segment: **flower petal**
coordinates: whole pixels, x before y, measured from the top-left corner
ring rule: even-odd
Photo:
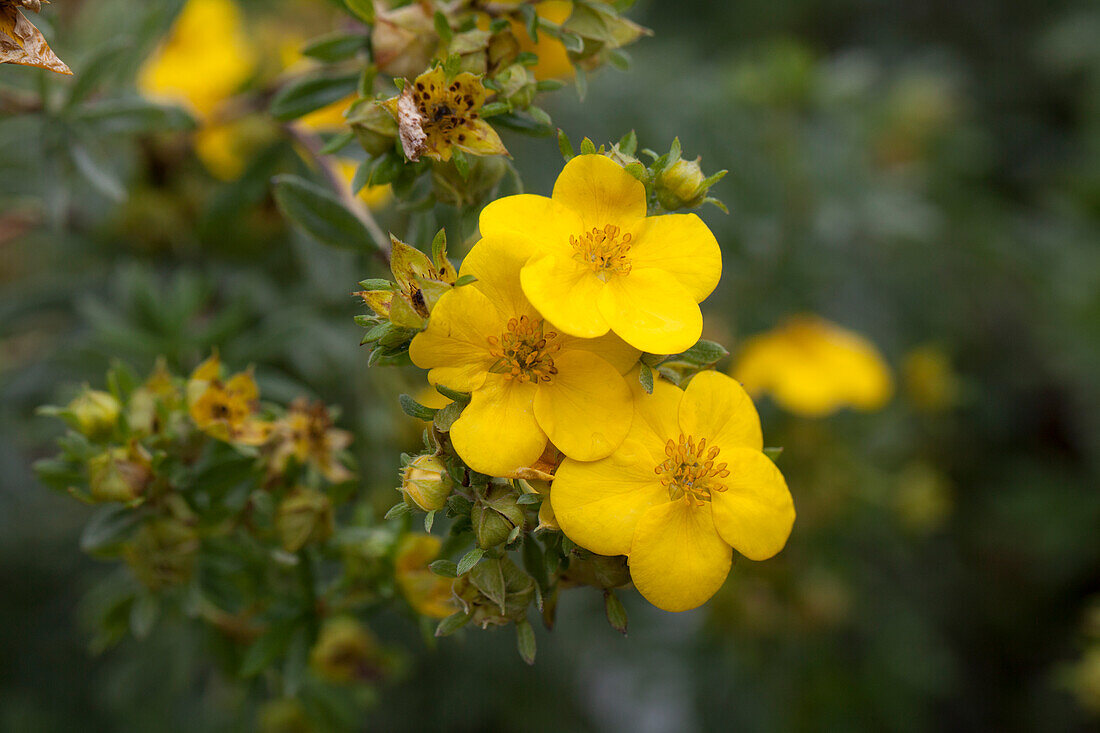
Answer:
[[[569,238],[583,231],[583,225],[579,216],[564,205],[547,197],[530,194],[521,194],[502,198],[488,204],[480,213],[479,226],[483,238],[489,238],[504,235],[516,235],[532,243],[535,252],[543,254],[555,253],[568,258],[573,254]]]
[[[643,597],[658,608],[675,612],[693,609],[704,603],[720,588],[728,574],[732,560],[732,549],[718,534],[714,526],[709,505],[697,506],[686,498],[658,505],[648,510],[638,521],[629,557],[629,567],[634,584]]]
[[[561,332],[583,338],[594,338],[606,334],[610,327],[598,306],[605,284],[589,269],[570,259],[550,255],[532,259],[521,271],[521,282],[524,293],[535,308]]]
[[[648,217],[636,231],[629,256],[635,268],[656,268],[669,274],[688,290],[696,302],[701,302],[715,289],[721,276],[722,262],[721,250],[713,234],[706,225],[697,215],[689,213]]]
[[[668,500],[668,493],[655,474],[649,450],[643,445],[628,439],[608,458],[592,462],[581,462],[566,458],[556,472],[550,495],[550,501],[558,524],[566,535],[581,547],[602,555],[621,555],[629,552],[638,520],[651,507]]]
[[[736,446],[747,447],[759,451],[763,448],[760,420],[752,401],[739,383],[726,375],[713,371],[704,371],[693,377],[685,392],[679,407],[679,424],[685,434],[705,439],[725,450]]]
[[[795,517],[793,501],[783,476],[773,462],[761,452],[747,448],[735,448],[731,450],[723,449],[719,459],[726,462],[731,475],[725,481],[726,491],[712,493],[712,508],[714,524],[721,537],[750,560],[766,560],[783,549],[790,534]]]
[[[450,436],[457,453],[475,471],[495,476],[505,476],[519,468],[531,465],[540,457],[546,445],[546,436],[535,421],[533,404],[536,388],[531,382],[522,383],[496,374],[489,374],[481,388],[474,391],[470,403],[451,427]]]
[[[489,352],[488,336],[501,336],[505,321],[496,307],[483,293],[473,287],[459,287],[444,294],[433,310],[426,330],[416,335],[410,346],[410,358],[418,366],[429,370],[429,382],[461,391],[472,391],[482,386],[488,371],[496,359]]]
[[[469,286],[482,292],[491,302],[496,304],[503,315],[507,318],[523,315],[534,316],[535,312],[523,292],[520,283],[520,271],[532,252],[530,241],[511,233],[506,233],[484,238],[475,244],[463,260],[460,275],[472,275],[478,279]]]
[[[567,335],[561,335],[560,340],[563,350],[581,350],[590,352],[602,358],[616,368],[620,374],[625,374],[631,370],[637,362],[640,355],[639,350],[629,345],[613,333],[607,333],[602,336],[588,339],[575,337]]]
[[[672,277],[657,269],[633,269],[629,274],[612,278],[600,294],[599,311],[615,333],[629,344],[643,351],[656,354],[675,354],[686,350],[696,343],[702,332],[702,316],[698,305],[689,292]],[[531,300],[538,308],[540,303]]]
[[[574,156],[566,165],[556,181],[552,196],[553,200],[567,206],[582,217],[584,229],[601,228],[609,224],[617,225],[625,229],[646,215],[646,197],[644,185],[628,173],[617,163],[605,156],[596,154]]]
[[[591,461],[607,457],[621,444],[630,428],[634,409],[631,392],[620,373],[609,363],[593,353],[578,350],[561,352],[553,361],[558,373],[548,382],[539,384],[534,400],[534,408],[537,421],[552,443],[568,457],[583,461]]]
[[[665,460],[664,450],[668,440],[676,440],[681,432],[678,416],[679,408],[684,392],[673,384],[659,377],[655,378],[652,394],[647,394],[642,387],[638,378],[638,371],[634,370],[626,377],[634,398],[634,416],[627,440],[636,441],[646,446],[651,452],[653,468]]]
[[[456,129],[450,136],[450,140],[454,147],[461,149],[474,155],[484,156],[493,155],[507,155],[508,152],[494,128],[488,123],[481,119],[477,119],[469,122],[465,128]]]

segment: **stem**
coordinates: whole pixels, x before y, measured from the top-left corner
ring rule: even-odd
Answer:
[[[306,150],[328,183],[336,192],[345,206],[364,226],[374,241],[377,254],[388,265],[391,247],[389,238],[377,223],[367,207],[355,195],[339,176],[327,156],[321,154],[322,142],[318,135],[291,124],[283,126],[289,137]]]
[[[297,554],[299,561],[298,565],[300,582],[306,597],[306,606],[308,610],[312,635],[316,637],[319,626],[320,607],[316,592],[316,582],[312,558],[307,549],[303,548]]]

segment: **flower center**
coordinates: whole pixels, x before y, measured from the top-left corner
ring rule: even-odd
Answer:
[[[552,376],[557,373],[552,356],[562,348],[554,331],[544,331],[544,319],[523,316],[508,320],[506,331],[498,338],[493,336],[487,337],[490,347],[490,353],[498,360],[489,370],[498,373],[504,373],[508,379],[514,379],[520,383],[529,381],[537,383],[551,381]]]
[[[655,468],[655,473],[659,475],[662,484],[668,489],[671,501],[686,496],[698,506],[710,501],[714,492],[723,492],[728,488],[718,480],[729,477],[730,473],[725,462],[715,464],[715,460],[721,449],[713,445],[708,451],[706,438],[702,438],[696,443],[694,437],[681,434],[678,441],[668,440],[665,448],[666,460]]]
[[[440,88],[434,83],[417,82],[414,99],[418,110],[423,120],[423,127],[428,134],[438,134],[446,138],[460,128],[471,127],[479,115],[475,110],[476,100],[471,90],[457,80],[448,86]],[[458,132],[464,143],[465,133]]]
[[[578,237],[574,235],[570,235],[570,242],[574,250],[573,259],[589,267],[604,280],[611,274],[625,275],[631,271],[631,262],[628,255],[631,248],[632,234],[628,233],[620,235],[619,227],[609,224],[602,229],[594,228]]]

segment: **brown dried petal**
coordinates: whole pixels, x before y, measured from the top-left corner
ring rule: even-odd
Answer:
[[[14,4],[0,4],[0,63],[11,63],[47,69],[61,74],[72,75],[70,68],[55,55],[38,29],[26,19]],[[19,0],[18,4],[37,11],[38,7],[27,4],[30,0]]]
[[[411,161],[418,161],[426,146],[427,135],[423,128],[424,119],[417,108],[410,83],[406,83],[405,87],[397,102],[397,115],[399,136],[405,156]]]

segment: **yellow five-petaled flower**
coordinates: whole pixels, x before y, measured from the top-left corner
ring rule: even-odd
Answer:
[[[560,332],[533,308],[520,289],[519,272],[529,254],[525,241],[507,234],[478,242],[464,260],[460,274],[476,276],[477,281],[443,294],[432,312],[427,329],[413,339],[409,353],[415,365],[429,369],[429,382],[472,394],[471,401],[450,429],[450,438],[459,456],[474,470],[496,476],[509,476],[540,459],[548,439],[564,453],[579,460],[595,460],[609,455],[625,437],[633,414],[631,392],[623,376],[636,362],[639,352],[612,335],[596,339],[580,339]]]
[[[635,387],[635,416],[627,438],[608,458],[588,463],[565,459],[556,474],[550,499],[561,530],[580,546],[602,555],[628,555],[631,576],[639,592],[654,605],[669,611],[684,611],[701,605],[721,587],[732,563],[732,547],[751,560],[765,560],[783,549],[793,525],[795,510],[785,479],[764,452],[759,419],[751,400],[737,382],[717,372],[703,372],[693,378],[685,392],[664,381],[655,382],[652,396]]]
[[[660,354],[676,354],[691,347],[701,337],[702,317],[698,304],[719,284],[722,257],[716,239],[704,223],[694,213],[647,217],[647,196],[643,185],[607,156],[588,154],[570,159],[556,182],[551,198],[534,195],[519,195],[502,198],[486,206],[479,219],[483,237],[511,237],[526,240],[533,254],[521,271],[522,290],[541,315],[555,324],[563,333],[582,338],[596,338],[611,331],[639,350]]]

